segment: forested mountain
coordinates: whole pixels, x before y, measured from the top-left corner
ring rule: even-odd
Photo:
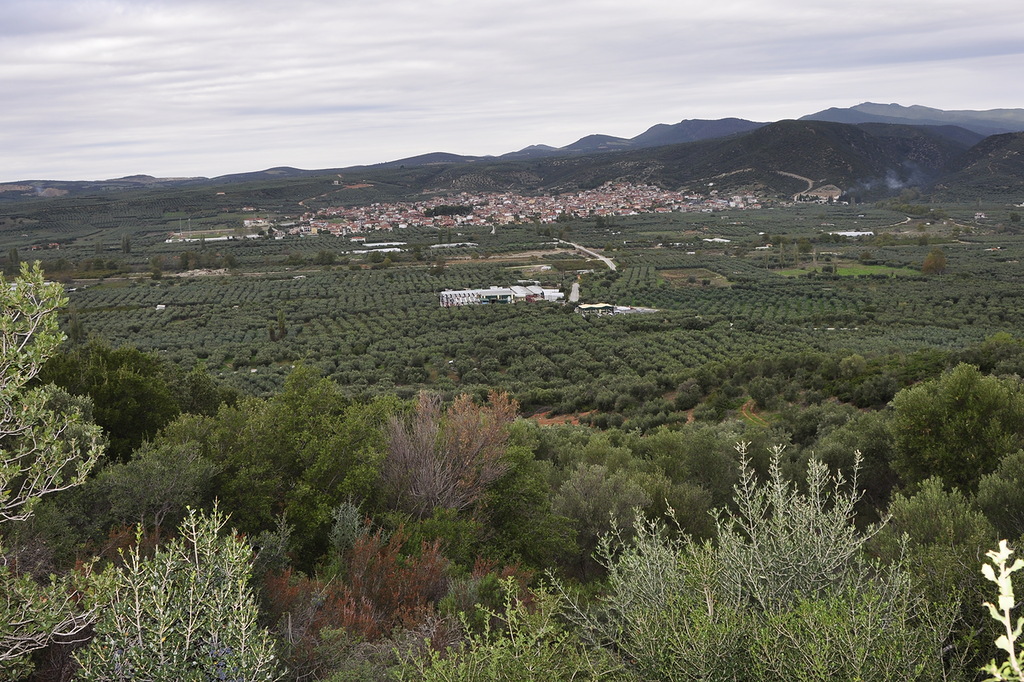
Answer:
[[[448,164],[423,184],[425,189],[495,190],[518,188],[530,191],[562,191],[594,187],[609,181],[647,182],[667,187],[685,187],[698,191],[712,181],[724,191],[760,191],[786,196],[808,187],[808,180],[815,185],[832,184],[848,192],[873,192],[877,197],[909,185],[927,185],[945,176],[954,161],[980,138],[967,130],[878,124],[849,125],[812,121],[785,121],[761,126],[754,131],[716,139],[621,152],[538,159],[513,163],[479,159],[470,164]]]
[[[717,120],[705,120],[695,119],[682,121],[676,124],[658,124],[630,140],[633,147],[649,147],[719,138],[751,131],[767,124],[735,118],[726,118]]]
[[[562,156],[570,154],[606,152],[662,146],[702,140],[720,138],[751,131],[766,124],[733,118],[715,120],[685,120],[675,124],[658,124],[631,139],[604,135],[589,135],[565,147],[553,147],[545,145],[534,145],[515,152],[503,155],[499,158],[506,159],[551,156]]]

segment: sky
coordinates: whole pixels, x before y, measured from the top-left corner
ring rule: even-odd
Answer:
[[[378,163],[435,151],[474,155],[501,154],[535,144],[563,146],[593,132],[631,138],[657,123],[731,117],[770,122],[867,101],[951,109],[1024,108],[1024,4],[1018,0],[862,0],[856,3],[824,3],[818,0],[285,0],[0,0],[0,183],[27,180],[94,180],[144,174],[160,177],[213,176],[284,166],[313,169]]]

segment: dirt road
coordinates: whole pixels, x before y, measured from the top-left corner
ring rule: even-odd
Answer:
[[[575,243],[565,241],[565,240],[558,239],[557,241],[561,243],[570,245],[575,249],[594,258],[598,259],[605,263],[611,271],[616,271],[617,267],[611,259],[599,254],[594,251]]]

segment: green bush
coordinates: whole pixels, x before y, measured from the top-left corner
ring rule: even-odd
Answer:
[[[952,666],[944,671],[941,653],[955,613],[944,605],[928,604],[914,591],[906,565],[899,563],[884,567],[868,563],[862,551],[868,537],[852,524],[858,495],[840,476],[831,476],[819,461],[809,462],[804,492],[783,478],[780,447],[773,450],[766,482],[756,478],[741,447],[741,471],[731,511],[719,515],[719,544],[700,543],[672,532],[662,524],[637,520],[632,540],[608,534],[597,552],[608,573],[608,591],[593,608],[574,602],[573,619],[590,641],[608,649],[643,680],[934,680],[959,672]]]
[[[425,682],[533,682],[540,680],[553,682],[586,681],[627,681],[635,679],[606,652],[586,648],[562,624],[559,618],[562,600],[558,595],[542,590],[532,594],[529,602],[517,597],[518,588],[514,579],[507,579],[502,584],[505,594],[503,611],[499,613],[483,608],[485,624],[482,633],[476,634],[465,624],[465,641],[460,649],[432,652],[425,656],[407,658],[395,676],[402,682],[414,680]]]
[[[961,364],[941,377],[899,392],[892,401],[894,411],[892,430],[895,449],[894,467],[908,483],[918,483],[933,475],[941,477],[945,485],[974,490],[982,476],[995,470],[1002,458],[1024,446],[1024,392],[1017,381],[982,375],[976,367]]]

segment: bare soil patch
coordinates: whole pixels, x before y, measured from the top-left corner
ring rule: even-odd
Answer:
[[[580,418],[593,413],[593,411],[571,414],[552,415],[549,411],[536,414],[530,417],[540,425],[544,426],[569,424],[576,425],[580,425]]]

